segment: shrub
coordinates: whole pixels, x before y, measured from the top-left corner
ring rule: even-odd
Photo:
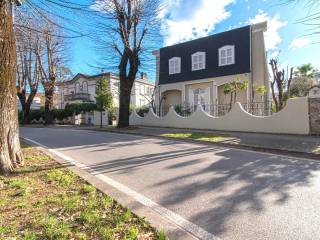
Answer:
[[[44,109],[32,109],[34,110],[30,110],[30,119],[31,121],[35,119],[35,120],[39,121],[41,117],[43,120],[45,115],[44,113]]]
[[[144,113],[145,114],[149,112],[149,108],[147,107],[143,107],[136,109],[137,114],[140,116],[144,117]]]
[[[79,103],[75,104],[67,104],[65,108],[66,109],[54,109],[53,111],[53,115],[55,119],[62,120],[65,118],[73,116],[73,114],[78,114],[82,113],[91,112],[97,110],[97,105],[93,103]],[[41,117],[43,120],[45,116],[45,112],[43,107],[39,108],[41,109],[34,109],[30,110],[30,121],[31,123],[34,119],[35,120],[39,121]],[[19,111],[19,121],[21,121],[22,117],[22,111]]]
[[[53,113],[54,118],[60,120],[60,121],[67,117],[69,117],[69,116],[68,112],[63,109],[55,109],[54,108]]]
[[[83,113],[90,112],[94,111],[98,109],[97,105],[93,103],[79,103],[77,104],[67,104],[64,109],[69,116],[72,116],[74,114],[78,114]]]

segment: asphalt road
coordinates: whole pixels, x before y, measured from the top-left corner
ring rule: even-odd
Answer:
[[[130,135],[65,129],[43,128],[21,128],[21,136],[29,138],[76,160],[96,171],[104,174],[110,178],[140,194],[189,221],[204,230],[221,239],[239,239],[244,240],[251,239],[289,240],[320,239],[320,161],[300,159],[283,156],[182,142]]]

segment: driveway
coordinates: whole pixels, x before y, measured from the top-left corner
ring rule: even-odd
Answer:
[[[320,239],[320,161],[301,159],[263,153],[226,148],[177,141],[131,135],[56,128],[21,128],[22,137],[28,138],[41,144],[83,164],[93,171],[104,175],[127,189],[129,193],[139,193],[142,197],[151,201],[170,213],[174,214],[172,221],[183,219],[191,223],[190,228],[195,227],[196,231],[191,232],[199,238],[242,239],[270,239],[274,240],[295,239]]]

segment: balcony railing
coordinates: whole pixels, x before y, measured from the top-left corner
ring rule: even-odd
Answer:
[[[90,94],[86,93],[73,93],[75,94],[64,95],[64,100],[67,101],[71,101],[80,100],[88,102],[91,101],[90,96]]]

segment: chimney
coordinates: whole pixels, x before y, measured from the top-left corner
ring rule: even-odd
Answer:
[[[141,78],[142,80],[146,80],[147,78],[147,73],[142,72],[141,74]]]

